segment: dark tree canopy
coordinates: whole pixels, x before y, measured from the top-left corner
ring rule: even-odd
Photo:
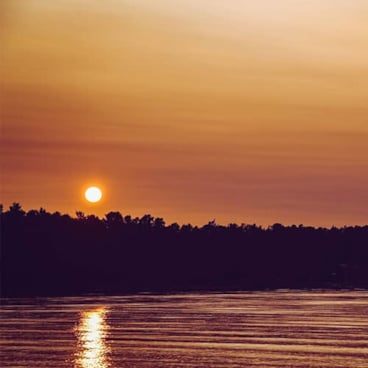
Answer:
[[[368,226],[359,226],[327,229],[299,226],[285,226],[278,224],[265,228],[252,224],[230,224],[226,226],[218,225],[214,220],[201,227],[186,224],[181,226],[175,223],[166,225],[164,219],[147,214],[138,219],[118,212],[108,212],[103,219],[77,211],[75,218],[55,212],[50,213],[43,209],[25,212],[19,203],[14,203],[7,211],[1,210],[1,295],[7,296],[66,295],[89,293],[126,293],[146,291],[159,292],[197,290],[256,290],[278,288],[368,288]]]

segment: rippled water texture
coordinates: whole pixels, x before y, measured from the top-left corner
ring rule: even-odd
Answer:
[[[57,367],[91,368],[186,367],[337,367],[368,368],[368,292],[359,291],[337,292],[281,292],[218,294],[143,295],[117,297],[80,297],[2,300],[0,338],[0,367],[24,368]]]

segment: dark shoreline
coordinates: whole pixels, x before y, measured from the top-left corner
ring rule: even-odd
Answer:
[[[214,294],[212,295],[221,294],[241,294],[264,293],[287,293],[291,292],[296,293],[327,293],[340,292],[344,293],[357,292],[368,292],[368,288],[344,287],[316,288],[278,288],[272,289],[268,288],[262,289],[246,289],[242,290],[228,289],[230,290],[212,289],[208,290],[202,289],[159,291],[143,291],[115,293],[103,293],[103,292],[75,294],[62,294],[28,295],[0,295],[0,304],[6,304],[6,300],[9,299],[13,300],[16,299],[22,300],[23,299],[36,299],[69,298],[74,298],[78,297],[85,298],[116,297],[143,296],[164,296],[171,295],[180,296],[191,295]]]
[[[148,292],[152,293],[257,291],[283,289],[301,290],[320,289],[342,290],[347,289],[368,289],[368,226],[354,226],[339,228],[317,228],[302,226],[275,224],[267,228],[249,224],[230,224],[226,226],[219,225],[212,221],[202,227],[174,224],[166,225],[164,220],[147,215],[137,218],[122,215],[118,212],[109,212],[103,219],[78,213],[76,218],[58,213],[49,213],[44,210],[24,212],[19,204],[14,204],[8,211],[1,213],[1,286],[0,293],[2,297],[71,296],[90,294],[128,294]]]

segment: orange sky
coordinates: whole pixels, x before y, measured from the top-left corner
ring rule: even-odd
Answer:
[[[16,200],[26,209],[43,207],[73,214],[77,210],[101,215],[113,209],[138,217],[146,213],[163,217],[169,222],[203,224],[215,218],[218,223],[241,222],[267,225],[275,222],[318,225],[366,224],[368,220],[368,3],[364,0],[259,0],[255,1],[233,0],[104,0],[4,0],[0,4],[1,80],[1,201],[6,207]],[[105,193],[104,201],[97,205],[87,205],[80,195],[88,183],[102,185]]]

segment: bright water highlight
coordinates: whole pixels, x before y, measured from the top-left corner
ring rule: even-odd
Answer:
[[[3,299],[1,310],[0,345],[0,363],[3,368],[62,368],[144,368],[253,367],[368,368],[368,292],[362,291],[331,292],[327,291],[309,292],[277,291],[271,292],[212,294],[145,295],[107,297],[73,297],[26,299]]]

